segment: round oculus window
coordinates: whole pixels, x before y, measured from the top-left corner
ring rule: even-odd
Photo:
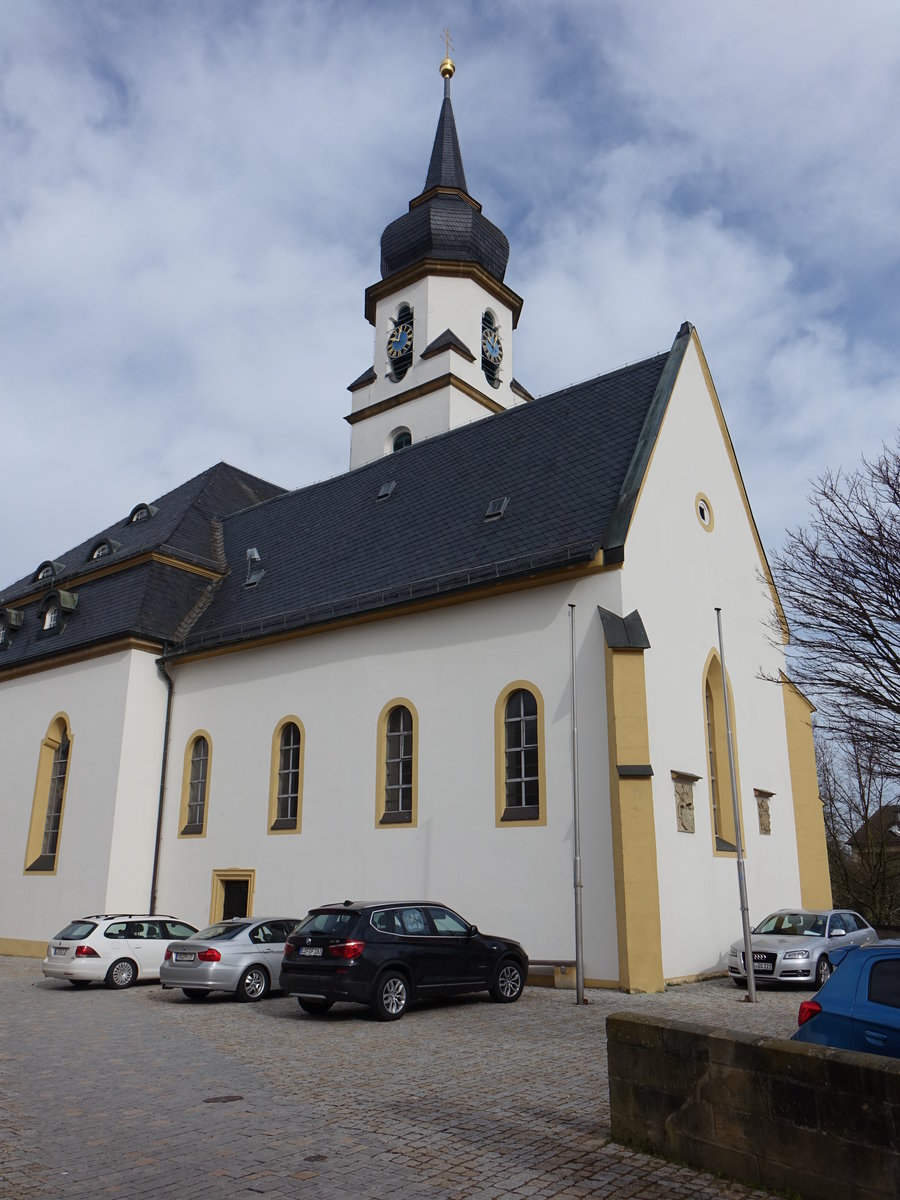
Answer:
[[[705,494],[699,493],[695,499],[695,513],[702,527],[708,532],[712,532],[714,525],[714,517],[711,503]]]

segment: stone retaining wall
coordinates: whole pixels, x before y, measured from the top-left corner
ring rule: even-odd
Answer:
[[[610,1102],[612,1138],[619,1143],[765,1188],[780,1190],[810,1200],[894,1200],[900,1193],[900,1061],[704,1027],[696,1024],[618,1013],[607,1018]]]

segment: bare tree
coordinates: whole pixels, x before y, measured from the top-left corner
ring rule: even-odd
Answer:
[[[852,908],[862,913],[876,927],[883,928],[900,925],[900,827],[897,822],[900,799],[895,781],[885,774],[878,742],[863,731],[851,730],[844,736],[818,740],[817,759],[820,793],[823,802],[829,863],[835,905]]]
[[[886,773],[900,774],[900,435],[895,445],[851,473],[827,473],[817,481],[811,497],[812,518],[808,526],[789,533],[782,553],[773,559],[773,571],[791,630],[791,677],[819,705],[818,729],[841,735],[862,726],[879,750]]]

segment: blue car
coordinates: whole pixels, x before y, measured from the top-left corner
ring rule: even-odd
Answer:
[[[896,1057],[900,1057],[900,940],[887,940],[866,946],[848,946],[832,953],[831,959],[834,972],[814,998],[802,1002],[798,1015],[799,1027],[791,1039],[796,1041]]]

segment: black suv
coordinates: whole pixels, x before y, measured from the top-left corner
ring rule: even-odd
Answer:
[[[488,990],[493,1000],[506,1004],[517,1000],[522,992],[528,972],[528,957],[519,942],[486,935],[444,905],[428,902],[345,902],[314,908],[292,933],[285,946],[279,983],[284,994],[295,994],[305,1013],[324,1013],[337,1001],[352,1001],[370,1006],[381,1021],[401,1018],[412,1000]]]

